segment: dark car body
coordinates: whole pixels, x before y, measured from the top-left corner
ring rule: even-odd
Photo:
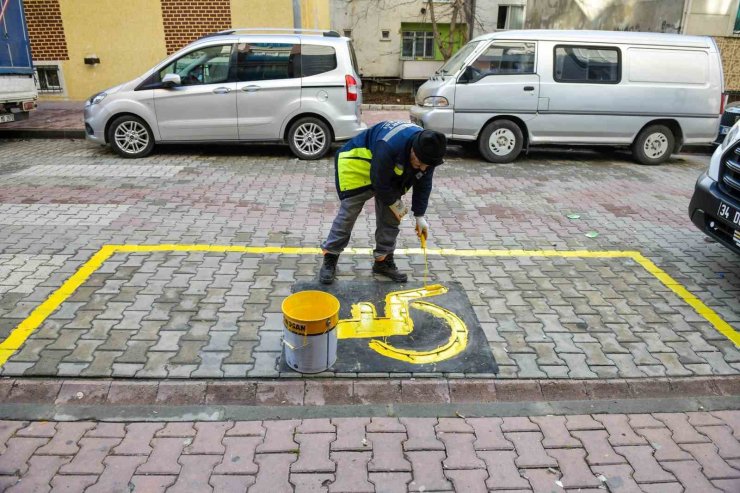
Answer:
[[[689,207],[689,216],[694,224],[707,235],[736,253],[740,255],[740,121],[730,128],[723,140],[712,156],[709,169],[700,176],[696,183],[694,192]]]

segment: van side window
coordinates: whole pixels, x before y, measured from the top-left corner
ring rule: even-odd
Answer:
[[[602,47],[564,46],[555,46],[555,56],[554,79],[557,82],[580,83],[609,83],[614,84],[619,82],[621,78],[621,59],[618,48]]]
[[[299,61],[300,45],[285,43],[242,43],[238,45],[236,65],[236,74],[237,80],[242,82],[287,79],[300,77]]]
[[[158,83],[167,74],[174,73],[179,75],[183,86],[223,83],[229,79],[229,69],[231,58],[232,44],[205,47],[185,54],[160,71],[158,75]]]
[[[336,50],[330,46],[303,44],[301,47],[301,54],[300,59],[302,77],[307,77],[331,71],[337,68]]]
[[[489,75],[534,74],[535,50],[535,45],[531,43],[501,42],[495,42],[471,64],[473,75],[472,83],[473,82]]]

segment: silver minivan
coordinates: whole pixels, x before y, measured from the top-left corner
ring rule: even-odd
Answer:
[[[155,143],[198,142],[287,142],[295,155],[302,159],[319,159],[327,153],[333,141],[348,140],[367,127],[361,121],[361,82],[351,41],[332,31],[319,31],[264,29],[232,29],[201,38],[172,55],[138,78],[92,96],[85,105],[85,126],[87,139],[100,144],[110,144],[115,152],[128,159],[149,155]]]
[[[716,137],[724,103],[722,66],[719,52],[713,38],[667,34],[627,32],[523,30],[490,34],[478,37],[463,47],[418,90],[411,112],[412,121],[426,128],[443,132],[452,141],[475,143],[485,159],[498,163],[513,161],[525,147],[543,144],[630,146],[637,161],[644,164],[658,164],[665,161],[684,144],[708,144]]]

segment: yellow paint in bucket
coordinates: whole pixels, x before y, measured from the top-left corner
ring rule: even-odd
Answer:
[[[286,362],[291,368],[302,373],[316,373],[324,371],[333,365],[336,360],[337,334],[335,329],[338,322],[340,305],[338,299],[332,295],[321,291],[313,291],[309,290],[292,294],[285,299],[282,304],[282,310],[284,317],[284,325],[283,338]]]

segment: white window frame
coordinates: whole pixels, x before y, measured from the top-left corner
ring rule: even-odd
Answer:
[[[525,5],[517,4],[499,4],[497,11],[497,23],[496,30],[508,30],[513,29],[510,27],[511,17],[511,8],[522,8],[522,19],[525,20]],[[507,12],[506,16],[505,25],[502,29],[498,27],[498,11],[503,7],[507,8]],[[515,29],[523,29],[524,25],[520,27]]]
[[[435,55],[436,47],[435,47],[433,31],[402,31],[401,42],[401,60],[415,60],[419,59],[428,60],[435,60]],[[416,41],[419,34],[423,35],[425,50],[426,53],[426,41],[430,34],[431,35],[432,45],[432,53],[429,55],[424,54],[419,57],[416,53]],[[403,50],[403,43],[407,38],[406,33],[412,33],[412,56],[404,55]]]

